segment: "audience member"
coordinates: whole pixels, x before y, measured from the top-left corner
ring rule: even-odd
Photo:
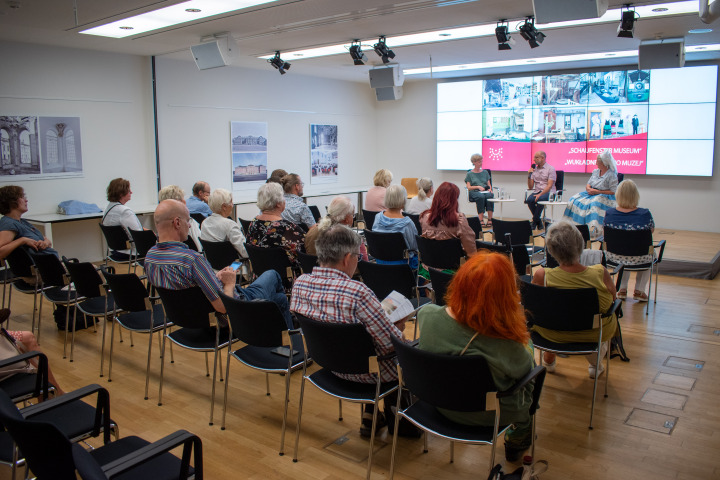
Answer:
[[[556,192],[555,183],[557,177],[555,168],[548,164],[546,160],[546,153],[543,151],[539,151],[534,154],[533,159],[535,163],[535,168],[528,169],[528,179],[527,184],[529,189],[534,190],[527,198],[525,202],[532,213],[532,227],[535,229],[543,229],[541,217],[544,207],[543,205],[539,205],[538,202],[548,200],[550,194]]]
[[[316,251],[315,244],[319,231],[336,224],[343,224],[352,227],[354,223],[355,206],[347,197],[341,196],[336,196],[329,204],[327,210],[327,215],[317,224],[317,228],[311,229],[305,236],[305,252],[312,255],[317,255]],[[367,251],[363,242],[360,248],[364,260],[368,261]]]
[[[645,208],[638,208],[640,197],[636,184],[631,180],[625,180],[618,185],[616,193],[618,207],[607,210],[604,219],[604,225],[610,228],[622,230],[647,230],[654,231],[654,220],[649,210]],[[650,270],[641,270],[636,273],[635,285],[633,299],[642,302],[648,301],[646,290],[651,274]],[[621,256],[607,251],[607,256],[609,260],[627,265],[635,265],[652,262],[654,256],[650,254],[641,256]],[[620,288],[617,298],[626,299],[629,280],[629,272],[625,272],[621,280]]]
[[[489,171],[482,168],[483,160],[483,156],[477,153],[472,155],[470,160],[474,167],[466,173],[465,180],[469,201],[475,203],[479,219],[486,226],[491,225],[494,208],[494,203],[487,201],[493,197],[493,191]],[[484,214],[487,209],[488,221],[484,223]]]
[[[423,237],[435,240],[446,240],[452,238],[459,238],[467,256],[476,253],[475,235],[468,223],[466,216],[458,211],[459,207],[458,201],[460,190],[455,184],[448,182],[443,182],[435,193],[431,208],[420,216],[420,221]]]
[[[288,175],[288,172],[283,169],[275,169],[267,180],[266,183],[272,182],[277,183],[282,185],[282,178],[287,175]]]
[[[211,189],[209,183],[202,181],[194,183],[192,190],[192,195],[188,198],[186,202],[188,209],[191,214],[200,214],[206,217],[210,216],[212,212],[208,205],[208,199],[211,193]]]
[[[606,211],[616,205],[615,193],[618,183],[616,162],[612,155],[611,151],[608,149],[597,156],[596,164],[598,168],[594,169],[584,191],[574,195],[568,200],[568,204],[564,212],[564,218],[576,224],[588,224],[592,238],[598,238],[602,233],[603,219]]]
[[[433,191],[433,183],[431,179],[426,177],[418,179],[416,183],[418,191],[417,195],[411,199],[405,211],[410,214],[419,214],[431,208]]]
[[[266,183],[259,188],[257,205],[261,212],[251,223],[248,229],[247,242],[252,245],[262,247],[280,247],[284,249],[293,266],[296,273],[300,273],[300,265],[297,256],[298,249],[304,245],[304,231],[298,226],[286,220],[282,216],[285,206],[282,186],[276,183]]]
[[[186,203],[184,191],[178,185],[169,185],[161,189],[158,194],[158,201],[160,202],[170,199],[179,201],[183,203]],[[191,223],[189,233],[189,238],[191,238],[198,251],[202,252],[203,250],[200,240],[200,226],[195,219],[191,219]]]
[[[187,208],[183,203],[175,200],[164,200],[156,208],[154,217],[159,239],[158,243],[150,249],[145,259],[145,271],[150,282],[153,286],[175,290],[199,286],[217,312],[225,313],[225,308],[219,296],[219,291],[244,301],[260,299],[273,301],[279,307],[285,318],[288,328],[293,328],[293,323],[288,308],[288,304],[280,275],[272,270],[265,272],[246,288],[241,288],[236,285],[236,272],[229,265],[215,274],[205,257],[191,249],[183,242],[187,239],[191,217]]]
[[[462,265],[453,277],[446,295],[446,306],[428,305],[419,310],[418,319],[421,333],[418,348],[439,354],[454,355],[480,355],[486,359],[497,390],[502,391],[509,389],[534,367],[533,351],[526,326],[526,320],[517,289],[514,266],[506,256],[497,253],[479,252]],[[500,400],[501,408],[500,424],[514,424],[505,432],[505,453],[507,461],[518,461],[520,454],[532,444],[532,424],[529,409],[532,399],[532,384]],[[439,412],[454,422],[467,425],[493,426],[495,414],[491,411],[479,411],[462,412],[438,408]]]
[[[372,230],[374,232],[398,232],[403,234],[408,250],[412,251],[410,255],[409,263],[412,269],[418,269],[418,261],[416,253],[417,249],[417,244],[416,235],[418,234],[416,226],[410,218],[402,215],[402,213],[407,195],[406,189],[401,185],[392,185],[386,189],[385,201],[386,209],[376,215]],[[377,263],[403,263],[401,262],[376,260]]]
[[[288,221],[308,229],[316,224],[315,220],[312,213],[307,205],[302,199],[304,185],[299,175],[292,173],[282,177],[282,185],[284,190],[285,208],[282,213],[282,217]]]
[[[13,185],[0,186],[0,212],[3,216],[0,220],[0,259],[4,259],[19,246],[26,246],[37,251],[41,251],[58,255],[52,247],[52,243],[35,227],[20,217],[28,211],[28,200],[22,187]]]
[[[225,189],[218,188],[211,193],[208,202],[209,206],[213,213],[202,223],[200,238],[203,240],[217,242],[229,241],[242,258],[248,257],[244,244],[246,240],[241,227],[237,222],[227,217],[232,214],[233,208],[233,200],[231,192]]]
[[[392,173],[386,169],[381,169],[376,172],[373,178],[374,186],[368,190],[365,198],[364,209],[370,211],[379,212],[386,209],[385,200],[385,195],[387,187],[389,187],[392,181],[393,177]]]
[[[131,209],[125,205],[131,199],[132,193],[129,180],[121,178],[116,178],[111,181],[107,188],[107,196],[108,204],[104,213],[101,223],[106,226],[122,225],[125,230],[130,239],[129,229],[143,230],[142,225],[135,213]],[[118,259],[129,259],[132,252],[132,249],[125,249],[114,252],[113,256]]]
[[[601,264],[585,266],[579,262],[585,243],[579,230],[566,220],[551,224],[546,233],[546,248],[559,264],[556,268],[547,269],[540,267],[533,275],[532,283],[551,287],[572,289],[594,287],[598,293],[600,311],[605,312],[611,307],[616,295],[616,290],[609,272]],[[596,342],[598,338],[598,329],[571,332],[550,330],[534,325],[531,329],[548,340],[557,343]],[[617,322],[616,315],[603,319],[601,358],[607,350],[609,341],[615,333]],[[604,370],[602,363],[596,367],[597,354],[590,354],[585,357],[589,363],[589,372],[590,378],[601,375]],[[544,352],[544,360],[550,373],[555,371],[556,361],[555,354]]]

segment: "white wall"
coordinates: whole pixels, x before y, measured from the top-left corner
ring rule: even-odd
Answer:
[[[465,172],[444,170],[439,172],[435,167],[436,133],[436,80],[405,82],[403,98],[397,101],[377,103],[377,112],[378,136],[378,165],[390,169],[398,182],[401,177],[431,177],[437,187],[442,181],[451,181],[463,188]],[[637,183],[641,196],[641,206],[651,208],[657,227],[712,232],[720,232],[720,215],[717,211],[720,200],[720,150],[716,137],[713,177],[678,177],[625,175]],[[526,187],[526,174],[493,172],[493,186],[502,186],[516,198],[521,198]],[[590,175],[574,173],[565,175],[565,189],[569,196],[584,189]],[[505,204],[503,214],[508,217],[529,218],[529,211],[522,201]],[[467,214],[476,214],[474,205],[463,201],[461,193],[461,210]],[[678,169],[682,170],[682,158],[677,158]],[[716,132],[720,123],[716,118]],[[468,160],[468,170],[472,166]]]

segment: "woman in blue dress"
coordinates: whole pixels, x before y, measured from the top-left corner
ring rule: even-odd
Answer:
[[[52,243],[35,227],[27,221],[20,217],[28,211],[28,201],[23,188],[15,185],[9,185],[0,188],[0,212],[3,216],[0,220],[0,258],[5,258],[18,247],[25,246],[34,250],[58,255],[56,251],[51,248]]]
[[[616,163],[609,149],[597,156],[596,170],[594,169],[584,192],[577,193],[570,198],[564,213],[564,218],[576,224],[587,224],[592,238],[598,238],[602,233],[602,226],[605,212],[616,206],[615,192],[618,184]]]

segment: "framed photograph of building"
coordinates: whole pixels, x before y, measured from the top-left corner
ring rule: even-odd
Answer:
[[[333,183],[338,181],[338,144],[337,139],[338,125],[330,125],[310,124],[310,152],[311,174],[311,184],[318,184]]]
[[[232,121],[231,126],[232,177],[233,185],[248,182],[267,181],[267,122],[238,122]]]

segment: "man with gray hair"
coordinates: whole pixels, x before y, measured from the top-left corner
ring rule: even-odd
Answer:
[[[203,181],[198,181],[193,186],[192,191],[192,195],[188,198],[186,202],[188,209],[191,214],[201,214],[207,217],[213,214],[207,203],[211,192],[209,184]]]
[[[393,352],[391,337],[403,338],[404,321],[394,324],[389,320],[379,300],[367,286],[351,278],[357,267],[361,237],[345,225],[335,224],[320,230],[315,245],[320,266],[313,269],[312,273],[302,275],[295,281],[292,292],[290,309],[313,320],[334,323],[363,324],[373,341],[378,356]],[[397,380],[397,372],[394,362],[390,361],[379,361],[381,381],[388,382]],[[371,374],[345,374],[335,373],[338,377],[351,381],[363,383],[376,383],[376,378]],[[372,422],[372,409],[366,405],[360,435],[369,436]],[[402,432],[408,428],[404,428],[398,433],[416,437],[416,431]],[[386,399],[386,416],[390,411],[389,407],[393,402]]]

